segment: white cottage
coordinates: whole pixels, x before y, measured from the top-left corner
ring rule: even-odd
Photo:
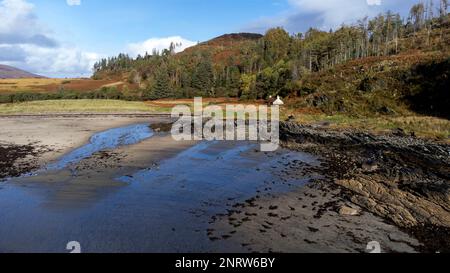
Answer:
[[[277,98],[273,103],[273,105],[280,106],[284,105],[284,103],[281,99],[280,96],[277,96]]]

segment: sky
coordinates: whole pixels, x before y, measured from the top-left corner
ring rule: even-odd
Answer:
[[[254,32],[263,33],[271,27],[281,26],[291,33],[301,32],[313,27],[327,30],[338,27],[343,23],[350,24],[365,16],[374,16],[382,11],[393,10],[406,16],[410,7],[421,0],[163,0],[0,0],[0,63],[13,66],[35,73],[50,77],[89,77],[92,73],[93,64],[101,58],[116,55],[121,52],[136,56],[156,49],[161,50],[168,47],[171,42],[181,43],[177,51],[226,33],[241,32]]]

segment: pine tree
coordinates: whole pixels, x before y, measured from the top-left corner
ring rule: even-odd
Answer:
[[[196,88],[199,92],[200,95],[205,96],[213,96],[214,94],[214,77],[212,64],[210,59],[208,58],[203,58],[202,60],[197,67],[197,68],[192,78],[192,87]]]
[[[289,46],[291,41],[289,34],[282,28],[275,28],[267,31],[266,36],[265,34],[264,41],[265,59],[268,64],[272,65],[281,60],[286,58],[288,54],[289,50]]]
[[[168,73],[167,66],[163,64],[160,67],[156,72],[155,75],[155,81],[153,85],[148,91],[145,96],[145,99],[155,100],[170,97],[171,93],[170,88],[170,81]]]

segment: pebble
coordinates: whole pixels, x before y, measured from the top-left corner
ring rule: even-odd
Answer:
[[[339,214],[345,216],[355,216],[359,215],[359,211],[356,209],[345,206],[342,206],[339,211]]]

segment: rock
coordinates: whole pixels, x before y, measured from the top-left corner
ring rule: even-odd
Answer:
[[[294,122],[295,121],[295,117],[292,115],[290,115],[286,121],[287,122]]]
[[[347,206],[342,206],[339,211],[339,214],[345,216],[356,216],[360,214],[359,210],[352,208],[351,208]]]
[[[416,239],[409,236],[405,236],[405,234],[401,232],[397,232],[393,231],[395,232],[389,234],[388,237],[388,238],[391,242],[402,243],[408,244],[408,245],[417,247],[421,245],[420,244]]]
[[[393,136],[402,137],[407,137],[407,135],[405,131],[401,128],[396,128],[398,129],[393,130],[392,134]]]
[[[397,113],[392,109],[386,106],[381,107],[378,111],[379,112],[386,115],[393,115]]]
[[[317,107],[325,105],[329,103],[330,99],[325,95],[317,95],[311,100],[312,99],[308,100],[308,102],[309,104],[315,106],[313,107]]]
[[[366,172],[373,172],[377,171],[379,167],[378,166],[375,162],[369,161],[367,162],[362,164],[362,169]]]
[[[327,121],[322,121],[324,122],[320,122],[318,125],[321,127],[328,127],[332,124],[331,123]]]

